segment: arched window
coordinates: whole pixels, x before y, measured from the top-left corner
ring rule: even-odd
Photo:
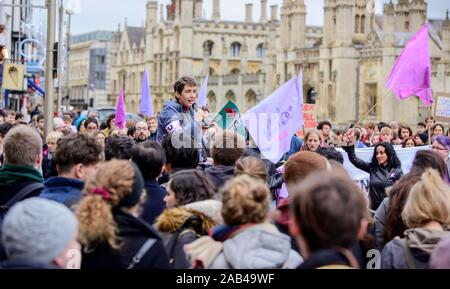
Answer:
[[[160,51],[163,52],[164,48],[164,33],[162,29],[159,32],[160,47]]]
[[[364,14],[361,18],[361,22],[360,33],[365,33],[365,22],[366,18]]]
[[[212,91],[210,91],[207,96],[208,103],[208,107],[211,112],[215,112],[216,110],[217,101],[216,100],[216,96],[214,92]]]
[[[353,33],[359,33],[360,26],[361,20],[359,15],[356,15],[355,18],[355,32]]]
[[[230,49],[231,57],[239,57],[240,53],[241,45],[239,42],[234,42],[233,44],[232,42]]]
[[[262,43],[258,45],[257,48],[256,52],[257,56],[257,58],[262,59],[263,57],[264,59],[265,53],[264,43],[263,45]]]
[[[215,70],[211,67],[209,67],[209,75],[211,76],[215,76],[216,75]]]
[[[231,70],[230,73],[230,74],[235,75],[240,74],[240,70],[237,68],[235,68]]]
[[[252,107],[256,105],[257,102],[257,98],[256,94],[253,90],[249,90],[246,94],[245,98],[246,102],[246,108],[247,110],[252,108]]]
[[[210,40],[208,40],[204,42],[203,45],[204,53],[205,51],[206,55],[211,56],[212,54],[213,49],[215,44]]]
[[[225,98],[226,100],[230,100],[234,102],[236,102],[236,97],[233,91],[231,90],[229,90],[226,94]]]

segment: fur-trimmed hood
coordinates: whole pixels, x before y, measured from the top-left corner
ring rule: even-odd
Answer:
[[[163,233],[173,233],[182,228],[188,226],[194,226],[196,231],[200,230],[202,235],[206,235],[217,223],[210,217],[203,213],[186,207],[176,207],[178,208],[165,209],[163,213],[157,218],[155,225],[156,229]]]

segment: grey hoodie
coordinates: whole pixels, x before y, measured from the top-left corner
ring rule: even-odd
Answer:
[[[439,241],[442,239],[450,237],[450,231],[431,230],[422,228],[416,228],[405,231],[406,241],[414,260],[415,266],[418,269],[427,269],[431,253]],[[381,256],[381,269],[409,269],[404,247],[403,247],[402,243],[404,239],[397,238],[386,244]]]
[[[280,233],[274,225],[270,224],[260,224],[237,232],[234,236],[222,243],[213,240],[209,237],[204,237],[185,247],[192,264],[196,257],[205,261],[205,267],[209,269],[263,269],[296,268],[304,261],[298,253],[291,249],[290,239],[287,235]],[[206,259],[210,259],[214,251],[217,256],[209,261],[201,257],[208,255]],[[199,252],[200,256],[196,256],[196,252]],[[209,251],[210,248],[216,248],[211,250]]]

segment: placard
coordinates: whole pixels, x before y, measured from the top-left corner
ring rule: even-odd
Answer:
[[[434,108],[434,118],[439,121],[448,122],[450,122],[450,93],[441,93],[437,92],[435,93],[436,97]]]

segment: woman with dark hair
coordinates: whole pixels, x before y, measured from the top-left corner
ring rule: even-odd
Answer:
[[[86,132],[90,133],[94,133],[99,129],[99,125],[97,119],[96,119],[92,117],[89,117],[85,120],[84,125]]]
[[[203,171],[197,170],[184,170],[173,174],[170,178],[167,189],[167,195],[164,199],[167,205],[167,209],[160,215],[156,221],[155,226],[162,234],[165,234],[166,246],[169,256],[172,268],[179,269],[188,269],[190,265],[187,260],[183,249],[185,245],[190,243],[202,236],[207,235],[210,229],[223,222],[220,215],[221,209],[221,202],[212,199],[214,195],[213,186],[208,179]]]
[[[401,216],[402,211],[410,190],[414,184],[420,180],[420,176],[429,168],[437,170],[440,176],[445,180],[446,168],[445,164],[440,156],[435,152],[427,150],[417,151],[410,172],[399,180],[390,190],[389,197],[385,198],[381,205],[377,210],[374,217],[375,231],[375,236],[377,241],[377,245],[379,249],[383,248],[385,244],[397,236],[403,237],[403,233],[406,229],[406,226],[400,216]]]
[[[434,138],[440,136],[444,136],[445,129],[443,125],[439,123],[437,123],[433,126],[432,131],[432,137]]]
[[[372,159],[370,163],[360,159],[356,156],[354,142],[355,140],[354,131],[353,130],[347,135],[349,143],[353,144],[344,148],[348,155],[350,162],[357,168],[370,174],[369,189],[369,193],[370,207],[372,210],[376,210],[382,202],[386,195],[385,189],[391,186],[400,179],[403,174],[400,160],[399,160],[393,147],[390,143],[384,142],[378,144],[374,147],[374,151]]]
[[[401,141],[406,141],[404,140],[413,136],[413,135],[412,131],[410,127],[405,125],[401,125],[398,131],[398,136],[403,140]]]
[[[415,147],[416,145],[416,144],[413,137],[409,137],[405,139],[404,138],[402,144],[402,148],[406,148]]]
[[[107,120],[106,123],[106,128],[102,131],[105,135],[107,138],[110,135],[111,131],[115,129],[115,113],[109,115]]]

